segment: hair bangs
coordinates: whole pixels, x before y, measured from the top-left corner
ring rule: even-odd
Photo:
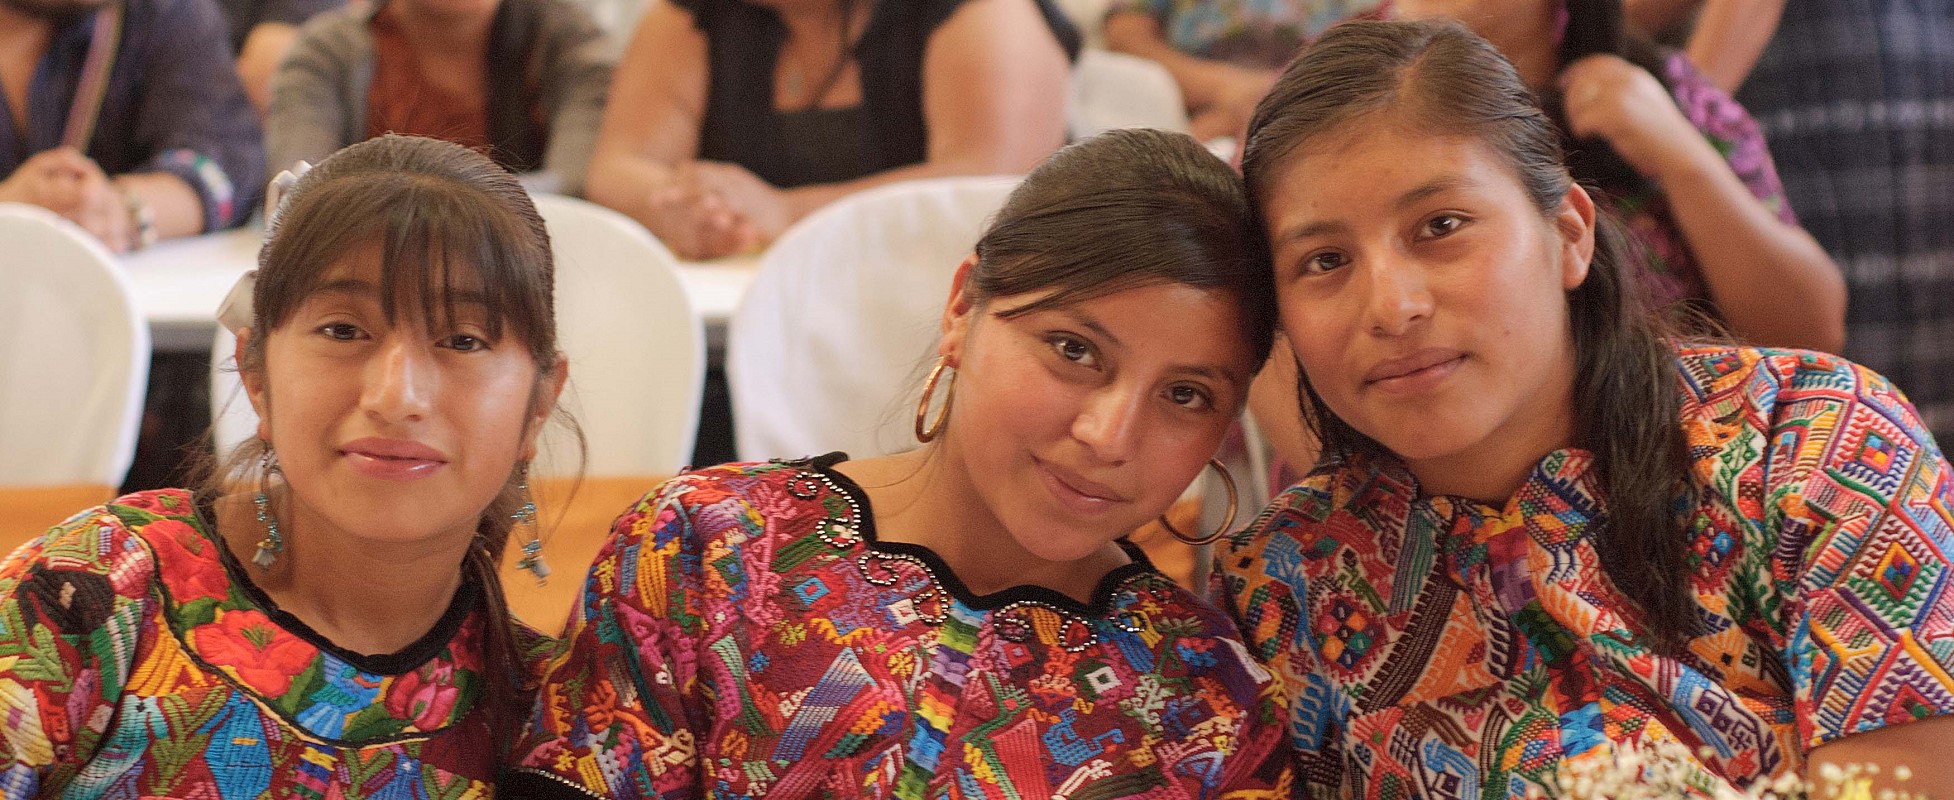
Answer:
[[[339,178],[310,188],[286,214],[261,257],[261,265],[275,260],[292,268],[265,271],[255,297],[259,322],[271,330],[281,325],[332,276],[333,268],[364,247],[379,247],[380,269],[375,291],[387,322],[396,323],[403,311],[418,314],[433,327],[472,315],[466,305],[479,305],[487,335],[494,341],[512,333],[539,354],[539,364],[554,350],[553,337],[537,335],[554,327],[550,292],[533,278],[539,258],[547,266],[550,253],[533,246],[522,221],[497,206],[482,202],[471,189],[437,177],[392,173],[369,173]],[[367,220],[370,225],[347,225],[345,220]]]

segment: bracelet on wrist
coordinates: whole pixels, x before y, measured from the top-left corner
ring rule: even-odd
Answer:
[[[125,185],[118,185],[119,190],[128,215],[130,228],[132,232],[130,247],[131,251],[143,249],[154,244],[158,238],[154,210],[142,196]]]

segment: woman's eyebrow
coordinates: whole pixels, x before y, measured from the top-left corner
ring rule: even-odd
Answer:
[[[341,278],[324,282],[314,289],[314,293],[330,293],[365,298],[378,298],[381,293],[372,282],[356,278]],[[471,305],[487,307],[488,303],[487,293],[471,289],[455,289],[444,293],[442,303],[450,305]]]
[[[1459,175],[1445,175],[1433,179],[1401,194],[1393,203],[1393,208],[1400,210],[1436,195],[1457,189],[1470,187],[1476,184],[1471,178]],[[1340,219],[1312,221],[1283,230],[1277,237],[1277,246],[1300,240],[1340,233],[1347,233],[1352,227]]]

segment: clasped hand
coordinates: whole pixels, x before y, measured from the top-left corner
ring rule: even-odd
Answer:
[[[711,161],[686,161],[674,168],[667,183],[653,189],[648,200],[650,230],[681,258],[696,260],[714,258],[755,250],[779,235],[792,220],[786,194],[737,164]]]
[[[18,167],[0,186],[0,201],[22,202],[46,208],[81,226],[114,252],[124,253],[134,248],[137,233],[122,192],[95,162],[72,147],[65,146],[36,154]]]
[[[1617,56],[1604,54],[1585,57],[1568,66],[1559,77],[1569,129],[1576,138],[1604,140],[1636,171],[1650,179],[1660,179],[1667,170],[1686,163],[1690,148],[1706,145],[1702,135],[1681,111],[1667,89],[1649,72]]]

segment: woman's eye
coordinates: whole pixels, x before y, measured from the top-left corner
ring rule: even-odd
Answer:
[[[350,341],[360,338],[362,331],[355,325],[348,323],[333,323],[322,326],[319,330],[322,334],[333,339],[343,341]]]
[[[1186,385],[1175,385],[1168,390],[1168,398],[1176,404],[1194,410],[1205,410],[1212,407],[1213,402],[1211,397],[1208,393],[1197,387]]]
[[[1078,338],[1062,335],[1057,335],[1048,339],[1048,343],[1058,355],[1068,361],[1089,367],[1096,366],[1096,358],[1091,346]]]
[[[441,345],[460,352],[473,352],[479,350],[486,349],[488,345],[486,341],[474,336],[463,334],[457,334],[443,340]]]
[[[1463,225],[1464,220],[1459,217],[1447,214],[1434,217],[1427,221],[1425,225],[1426,236],[1435,238],[1449,235]]]
[[[1329,272],[1347,265],[1349,260],[1344,254],[1332,251],[1314,254],[1306,259],[1303,265],[1303,272],[1312,274]]]

